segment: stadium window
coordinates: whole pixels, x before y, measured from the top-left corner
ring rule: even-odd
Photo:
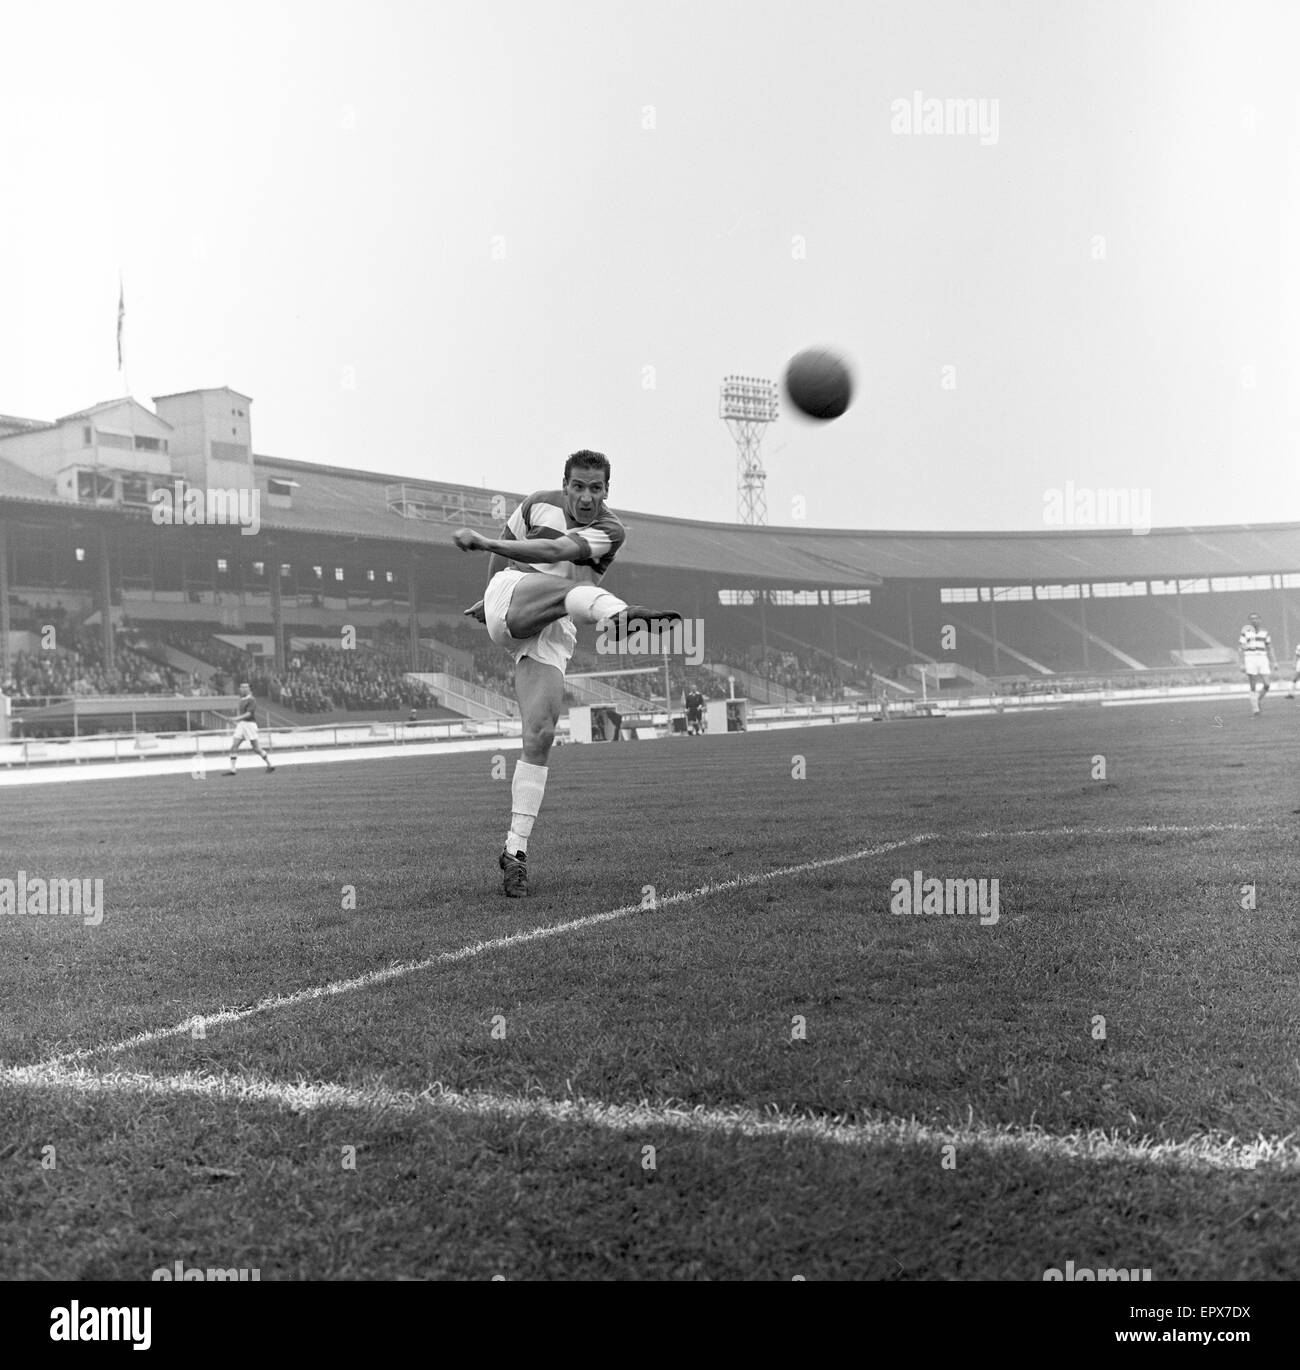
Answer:
[[[1279,578],[1283,588],[1300,588],[1300,572],[1294,573],[1284,573]]]
[[[91,426],[83,426],[83,445],[88,446],[92,445],[92,430]]]
[[[1254,592],[1272,589],[1271,577],[1267,575],[1251,576],[1219,577],[1211,578],[1210,585],[1212,592]]]
[[[375,573],[373,569],[367,569],[366,576],[367,582],[372,583],[375,581]]]
[[[1109,582],[1105,583],[1094,583],[1090,585],[1091,597],[1096,598],[1145,596],[1147,592],[1145,582]]]
[[[1081,598],[1086,587],[1076,584],[1050,584],[1035,586],[1035,597],[1039,600],[1056,600]]]
[[[291,563],[282,563],[281,565],[280,572],[281,578],[289,578],[291,575]]]
[[[394,581],[394,574],[391,570],[385,571],[385,579],[388,584],[392,584]]]
[[[971,587],[941,587],[941,603],[968,603],[977,602],[979,598],[979,587]]]
[[[996,599],[1000,601],[1016,601],[1033,599],[1033,586],[1024,585],[1020,586],[1011,586],[995,587],[993,592]]]
[[[122,477],[122,498],[124,503],[138,504],[142,505],[148,503],[149,495],[149,482],[145,476],[128,474]]]
[[[158,438],[141,435],[136,435],[134,439],[134,446],[136,450],[158,451],[162,450],[162,441]]]
[[[871,591],[867,589],[832,590],[832,602],[836,604],[847,605],[871,604]]]
[[[85,549],[81,547],[77,547],[75,550],[75,560],[78,562],[84,562],[86,557]]]
[[[223,557],[218,557],[216,563],[216,567],[218,574],[229,574],[229,566],[228,559]]]
[[[265,563],[262,561],[254,561],[252,564],[252,572],[255,577],[260,578],[265,576]]]
[[[112,477],[101,472],[81,470],[77,474],[78,500],[111,500],[114,495],[114,483]]]
[[[323,567],[316,565],[312,568],[315,579],[319,581],[323,576]]]
[[[342,582],[344,579],[344,570],[340,567],[334,567],[334,578],[336,582]]]

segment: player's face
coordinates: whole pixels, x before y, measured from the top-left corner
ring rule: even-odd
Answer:
[[[566,501],[570,517],[579,523],[586,524],[592,522],[599,514],[601,506],[607,494],[607,486],[602,469],[598,467],[582,467],[574,466],[571,470],[565,489]]]

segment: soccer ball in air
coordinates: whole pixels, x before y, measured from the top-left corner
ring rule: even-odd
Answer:
[[[785,374],[785,389],[790,402],[805,415],[816,420],[829,420],[842,416],[851,403],[853,388],[852,375],[845,361],[835,353],[825,348],[803,350],[790,361]]]

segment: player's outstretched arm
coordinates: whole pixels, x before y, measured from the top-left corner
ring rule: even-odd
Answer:
[[[511,561],[533,564],[552,564],[564,561],[579,561],[589,556],[588,549],[576,539],[569,537],[520,539],[504,540],[485,537],[471,529],[460,529],[454,535],[455,545],[463,551],[486,551],[506,558]]]

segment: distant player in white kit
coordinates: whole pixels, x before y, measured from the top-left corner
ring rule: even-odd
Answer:
[[[1295,698],[1296,687],[1300,685],[1300,644],[1297,644],[1295,652],[1293,679],[1291,687],[1286,698],[1291,699]]]
[[[274,773],[274,768],[268,754],[260,747],[258,726],[256,722],[256,702],[248,683],[240,683],[239,690],[238,712],[229,719],[236,725],[233,733],[227,775],[232,777],[236,772],[236,754],[240,746],[247,742],[264,761],[267,773]]]
[[[681,618],[679,614],[630,605],[598,585],[626,538],[625,525],[605,506],[611,467],[605,455],[583,449],[566,459],[563,489],[534,492],[512,513],[500,539],[488,538],[471,529],[458,529],[453,539],[460,550],[490,552],[489,577],[486,596],[465,613],[486,625],[493,642],[509,650],[515,662],[515,685],[521,713],[523,754],[513,773],[511,822],[499,863],[507,897],[528,896],[527,847],[547,784],[549,755],[564,702],[564,674],[576,643],[576,622],[604,625],[614,639]]]
[[[1251,692],[1252,714],[1260,715],[1263,700],[1270,687],[1270,671],[1276,669],[1270,633],[1261,624],[1260,614],[1252,613],[1242,630],[1239,639],[1242,667],[1247,677]]]

